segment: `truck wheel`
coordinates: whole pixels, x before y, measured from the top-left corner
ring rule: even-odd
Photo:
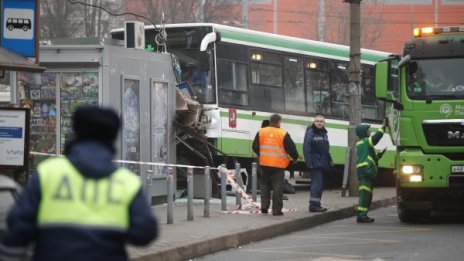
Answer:
[[[430,214],[430,211],[426,210],[416,210],[404,209],[398,208],[398,216],[402,223],[416,223],[420,221],[425,218],[428,218]]]

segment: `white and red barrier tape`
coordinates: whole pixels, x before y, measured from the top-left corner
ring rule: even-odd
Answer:
[[[113,162],[118,163],[134,164],[143,165],[160,166],[173,167],[188,168],[201,169],[205,169],[205,167],[201,166],[184,165],[180,164],[169,164],[165,163],[145,162],[138,161],[118,160],[113,160]],[[62,157],[65,155],[57,154],[53,154],[38,152],[29,152],[29,154],[34,155],[44,156],[55,157]],[[210,167],[210,169],[216,170],[219,168]]]
[[[235,172],[227,169],[225,167],[219,166],[218,169],[221,173],[222,172],[226,173],[226,179],[228,184],[235,188],[237,194],[238,193],[239,194],[241,198],[246,200],[248,204],[241,206],[243,205],[237,205],[237,209],[239,210],[245,208],[252,208],[252,210],[259,211],[261,206],[260,207],[260,203],[255,202],[251,196],[247,194],[245,190],[235,181]]]
[[[262,212],[259,210],[232,210],[230,211],[223,211],[220,213],[227,214],[257,214]],[[298,211],[297,208],[292,208],[288,209],[284,208],[283,207],[282,212],[286,213],[291,212],[296,212]],[[272,209],[269,209],[268,212],[270,214],[272,214]]]
[[[248,204],[244,205],[238,205],[236,210],[227,211],[223,211],[220,213],[233,214],[252,214],[261,213],[261,205],[259,202],[255,202],[251,196],[247,194],[244,190],[235,180],[235,171],[229,170],[221,166],[218,167],[219,172],[223,172],[227,174],[226,177],[227,182],[239,193],[240,197],[246,200]],[[292,208],[288,209],[283,208],[281,212],[296,212],[297,210],[296,208]],[[272,213],[272,210],[268,210],[269,213]],[[249,210],[245,209],[249,208]]]

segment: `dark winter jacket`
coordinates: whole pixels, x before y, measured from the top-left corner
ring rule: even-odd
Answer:
[[[146,245],[158,236],[157,222],[141,190],[137,193],[129,207],[129,227],[127,231],[106,230],[101,228],[97,229],[81,226],[68,226],[38,227],[38,213],[41,196],[40,181],[38,175],[33,175],[28,185],[22,194],[18,202],[9,214],[8,221],[8,230],[2,240],[2,247],[11,248],[15,247],[19,248],[27,246],[31,243],[35,243],[34,260],[44,260],[49,261],[56,260],[75,261],[86,260],[128,260],[125,248],[125,242],[136,245]],[[67,148],[66,156],[81,174],[88,178],[98,179],[110,175],[118,168],[112,161],[113,152],[109,146],[93,141],[78,142]]]
[[[382,156],[383,153],[376,153],[374,146],[379,142],[383,135],[386,129],[381,128],[369,137],[367,134],[367,132],[371,125],[361,124],[356,127],[356,133],[359,139],[359,140],[356,144],[356,154],[357,174],[359,178],[363,177],[376,178],[378,171],[378,161]]]
[[[314,125],[308,127],[305,134],[303,145],[303,151],[306,164],[310,169],[317,169],[326,170],[330,169],[333,164],[331,156],[329,152],[330,147],[326,128],[319,129]]]

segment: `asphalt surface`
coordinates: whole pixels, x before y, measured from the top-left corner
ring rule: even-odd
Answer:
[[[322,204],[329,209],[324,213],[308,213],[309,187],[298,188],[296,194],[287,194],[288,200],[284,200],[284,216],[265,215],[258,213],[250,213],[249,209],[240,213],[221,213],[220,200],[212,198],[209,218],[203,217],[203,200],[195,200],[193,208],[194,221],[187,221],[187,207],[185,198],[176,200],[174,211],[174,224],[166,224],[166,205],[155,206],[153,209],[160,222],[161,237],[149,246],[141,248],[129,247],[129,253],[131,260],[143,261],[150,260],[167,260],[171,261],[192,259],[206,255],[285,234],[317,226],[329,222],[349,217],[354,215],[358,197],[341,197],[341,190],[325,190],[322,199]],[[390,188],[374,188],[373,208],[383,207],[395,203],[395,188]],[[228,211],[236,210],[235,197],[229,196],[227,201]]]
[[[304,260],[330,261],[355,260],[373,260],[377,261],[390,260],[463,260],[464,224],[464,215],[460,213],[435,213],[430,219],[418,224],[405,224],[400,222],[396,213],[396,206],[389,206],[369,213],[377,220],[371,224],[357,224],[354,217],[332,222],[316,227],[267,240],[246,245],[230,250],[195,259],[199,261],[226,260],[238,260],[242,261],[261,260],[299,261]]]

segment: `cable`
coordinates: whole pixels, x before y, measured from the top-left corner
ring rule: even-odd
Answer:
[[[68,0],[66,0],[70,3],[74,5],[77,4],[97,8],[102,10],[106,12],[112,16],[118,16],[131,15],[137,17],[142,18],[148,21],[154,26],[155,30],[159,31],[160,30],[152,20],[144,16],[136,14],[131,12],[127,12],[116,14],[111,12],[105,8],[100,6],[86,3],[78,1]]]

